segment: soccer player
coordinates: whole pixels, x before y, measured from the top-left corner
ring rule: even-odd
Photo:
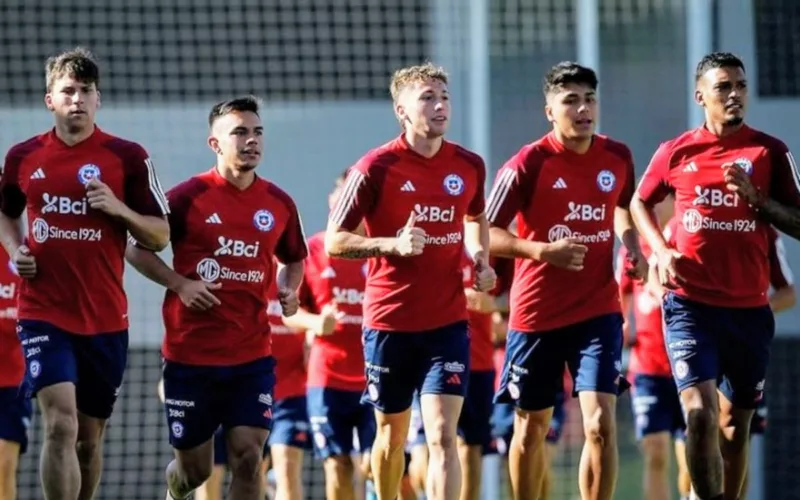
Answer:
[[[25,370],[24,356],[16,330],[17,308],[17,292],[20,281],[13,263],[7,255],[3,255],[6,265],[0,266],[0,359],[2,363],[0,367],[0,499],[16,499],[17,470],[19,456],[26,451],[28,440],[27,434],[32,410],[30,401],[21,387]]]
[[[268,315],[271,321],[272,349],[276,364],[272,430],[268,440],[277,497],[286,500],[300,500],[304,499],[302,473],[305,452],[311,450],[310,429],[306,398],[307,364],[306,333],[286,325],[281,318],[282,308],[274,286],[269,293]]]
[[[748,461],[749,426],[754,409],[763,394],[770,346],[774,331],[774,320],[766,292],[769,285],[768,236],[770,224],[793,237],[800,238],[800,177],[791,154],[780,140],[743,124],[748,94],[744,64],[730,53],[713,53],[704,57],[697,65],[695,99],[705,110],[705,124],[661,145],[652,158],[631,205],[640,230],[657,257],[656,265],[662,285],[672,289],[666,296],[663,305],[667,349],[687,420],[687,460],[694,490],[700,499],[739,499]],[[675,193],[675,215],[681,222],[674,233],[675,247],[669,247],[654,221],[653,206],[670,193]]]
[[[142,275],[166,288],[163,311],[166,332],[162,349],[166,413],[175,459],[167,466],[168,499],[184,499],[210,476],[213,462],[213,436],[220,424],[224,428],[232,480],[230,494],[232,499],[261,499],[263,483],[259,473],[264,448],[273,418],[274,359],[271,354],[270,326],[267,312],[269,288],[275,280],[283,315],[290,316],[298,307],[296,292],[303,275],[307,250],[302,225],[292,198],[274,184],[254,174],[263,149],[263,128],[259,115],[259,102],[252,96],[216,103],[209,114],[209,147],[216,155],[216,164],[211,170],[194,176],[171,189],[167,195],[173,209],[169,218],[173,256],[173,269],[149,249],[129,244],[126,258]],[[275,257],[282,263],[276,272]]]
[[[568,366],[574,381],[573,393],[579,396],[586,440],[580,464],[579,483],[583,499],[611,499],[615,488],[618,460],[615,415],[617,395],[627,384],[621,376],[622,319],[614,270],[614,231],[631,253],[632,272],[643,277],[646,264],[640,258],[637,236],[627,207],[634,188],[634,166],[627,146],[593,132],[597,112],[597,78],[593,70],[571,62],[561,62],[547,73],[544,84],[546,118],[553,124],[553,132],[524,147],[500,169],[487,204],[487,215],[491,225],[491,251],[498,256],[517,259],[510,295],[510,316],[504,370],[495,402],[516,404],[514,433],[509,452],[509,467],[515,498],[537,498],[545,472],[545,442],[558,393],[562,388],[564,365]],[[518,237],[507,230],[513,218],[518,219]]]
[[[356,473],[352,457],[355,450],[359,453],[359,476],[367,475],[369,464],[369,449],[375,437],[375,421],[371,408],[360,401],[366,383],[361,341],[362,309],[367,267],[366,260],[328,258],[324,248],[324,231],[309,238],[309,255],[306,266],[306,276],[300,290],[300,308],[297,314],[285,321],[290,325],[313,333],[308,370],[308,409],[316,454],[323,462],[327,500],[352,500],[356,496],[354,481]],[[331,210],[341,193],[346,173],[337,179],[329,198]],[[361,449],[354,450],[354,432]]]
[[[370,258],[364,301],[364,345],[367,387],[362,399],[375,407],[377,430],[370,461],[379,499],[386,500],[396,497],[404,468],[404,451],[414,390],[420,390],[425,432],[430,453],[427,489],[430,500],[459,498],[461,475],[456,445],[458,421],[467,385],[469,369],[469,343],[466,302],[461,275],[461,257],[465,247],[476,269],[476,290],[487,291],[494,287],[495,275],[488,263],[488,226],[484,214],[485,165],[479,156],[443,138],[449,124],[450,106],[446,72],[430,64],[399,69],[393,76],[391,86],[394,110],[404,132],[398,138],[367,153],[351,168],[342,194],[330,216],[324,244],[329,255],[344,258]]]
[[[677,390],[672,375],[663,335],[661,307],[662,287],[657,283],[632,280],[626,273],[627,251],[622,247],[618,255],[617,268],[622,307],[626,320],[626,329],[630,322],[628,318],[633,317],[636,329],[635,336],[626,334],[626,340],[631,347],[628,370],[628,378],[632,385],[632,405],[636,435],[644,459],[643,498],[647,500],[666,500],[672,496],[669,481],[670,448],[674,445],[678,466],[678,489],[683,497],[689,495],[688,472],[685,468],[685,455],[683,451],[685,425]],[[673,210],[673,200],[669,198],[656,205],[659,227],[663,228],[667,239],[671,230],[668,226]],[[642,255],[650,260],[651,254],[646,243],[641,241]]]
[[[55,128],[12,147],[6,156],[0,188],[0,237],[20,276],[18,334],[26,353],[26,393],[39,399],[45,427],[40,469],[45,499],[92,499],[102,471],[102,436],[121,386],[126,362],[128,338],[127,300],[123,287],[124,252],[128,232],[145,247],[161,250],[169,241],[169,227],[164,216],[170,210],[147,152],[138,144],[108,134],[95,126],[95,114],[100,104],[98,65],[87,50],[78,48],[47,59],[45,104],[54,117]],[[20,221],[24,211],[28,222],[24,232]]]

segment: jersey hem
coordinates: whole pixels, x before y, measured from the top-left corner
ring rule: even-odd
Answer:
[[[621,314],[621,309],[618,307],[611,307],[573,316],[568,320],[561,321],[533,322],[526,323],[518,322],[513,319],[509,320],[509,329],[518,332],[526,334],[535,334],[544,333],[568,327],[582,323],[588,320],[611,314]],[[512,311],[515,306],[511,305]]]

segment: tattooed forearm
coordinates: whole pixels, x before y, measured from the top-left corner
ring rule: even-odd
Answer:
[[[334,255],[339,258],[348,259],[358,259],[382,256],[383,254],[380,249],[376,248],[371,248],[369,249],[366,248],[362,249],[356,249],[344,250]]]
[[[800,207],[789,207],[769,198],[765,198],[757,204],[756,209],[761,219],[771,224],[780,231],[796,240],[800,240]]]
[[[326,250],[329,256],[346,259],[359,259],[391,255],[396,255],[396,238],[371,238],[344,231],[337,231],[326,236]]]

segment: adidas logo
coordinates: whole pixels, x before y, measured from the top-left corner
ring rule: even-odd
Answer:
[[[211,224],[221,224],[222,222],[220,216],[216,213],[214,213],[206,219],[205,222]]]
[[[406,181],[403,185],[400,190],[403,192],[414,192],[415,188],[411,181]]]
[[[683,168],[682,172],[697,172],[698,170],[697,166],[696,166],[695,162],[691,162]]]
[[[568,187],[566,183],[563,179],[564,178],[559,177],[555,182],[552,187],[554,189],[565,189]]]
[[[46,178],[46,176],[42,168],[40,167],[35,171],[33,173],[30,177],[30,179],[42,179]]]

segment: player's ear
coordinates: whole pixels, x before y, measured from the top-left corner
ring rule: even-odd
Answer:
[[[549,104],[546,104],[544,108],[546,118],[547,118],[548,122],[552,123],[555,121],[552,108]]]
[[[97,107],[98,109],[101,107],[102,101],[101,97],[101,93],[98,89],[97,91]]]
[[[407,118],[406,112],[404,106],[398,102],[394,102],[394,111],[397,119],[401,126],[403,125]]]
[[[221,154],[221,152],[219,146],[219,142],[217,138],[213,136],[209,136],[207,142],[208,145],[211,150],[216,154]]]
[[[50,93],[49,92],[45,94],[44,99],[45,104],[47,109],[50,111],[54,111],[54,109],[52,97]]]

